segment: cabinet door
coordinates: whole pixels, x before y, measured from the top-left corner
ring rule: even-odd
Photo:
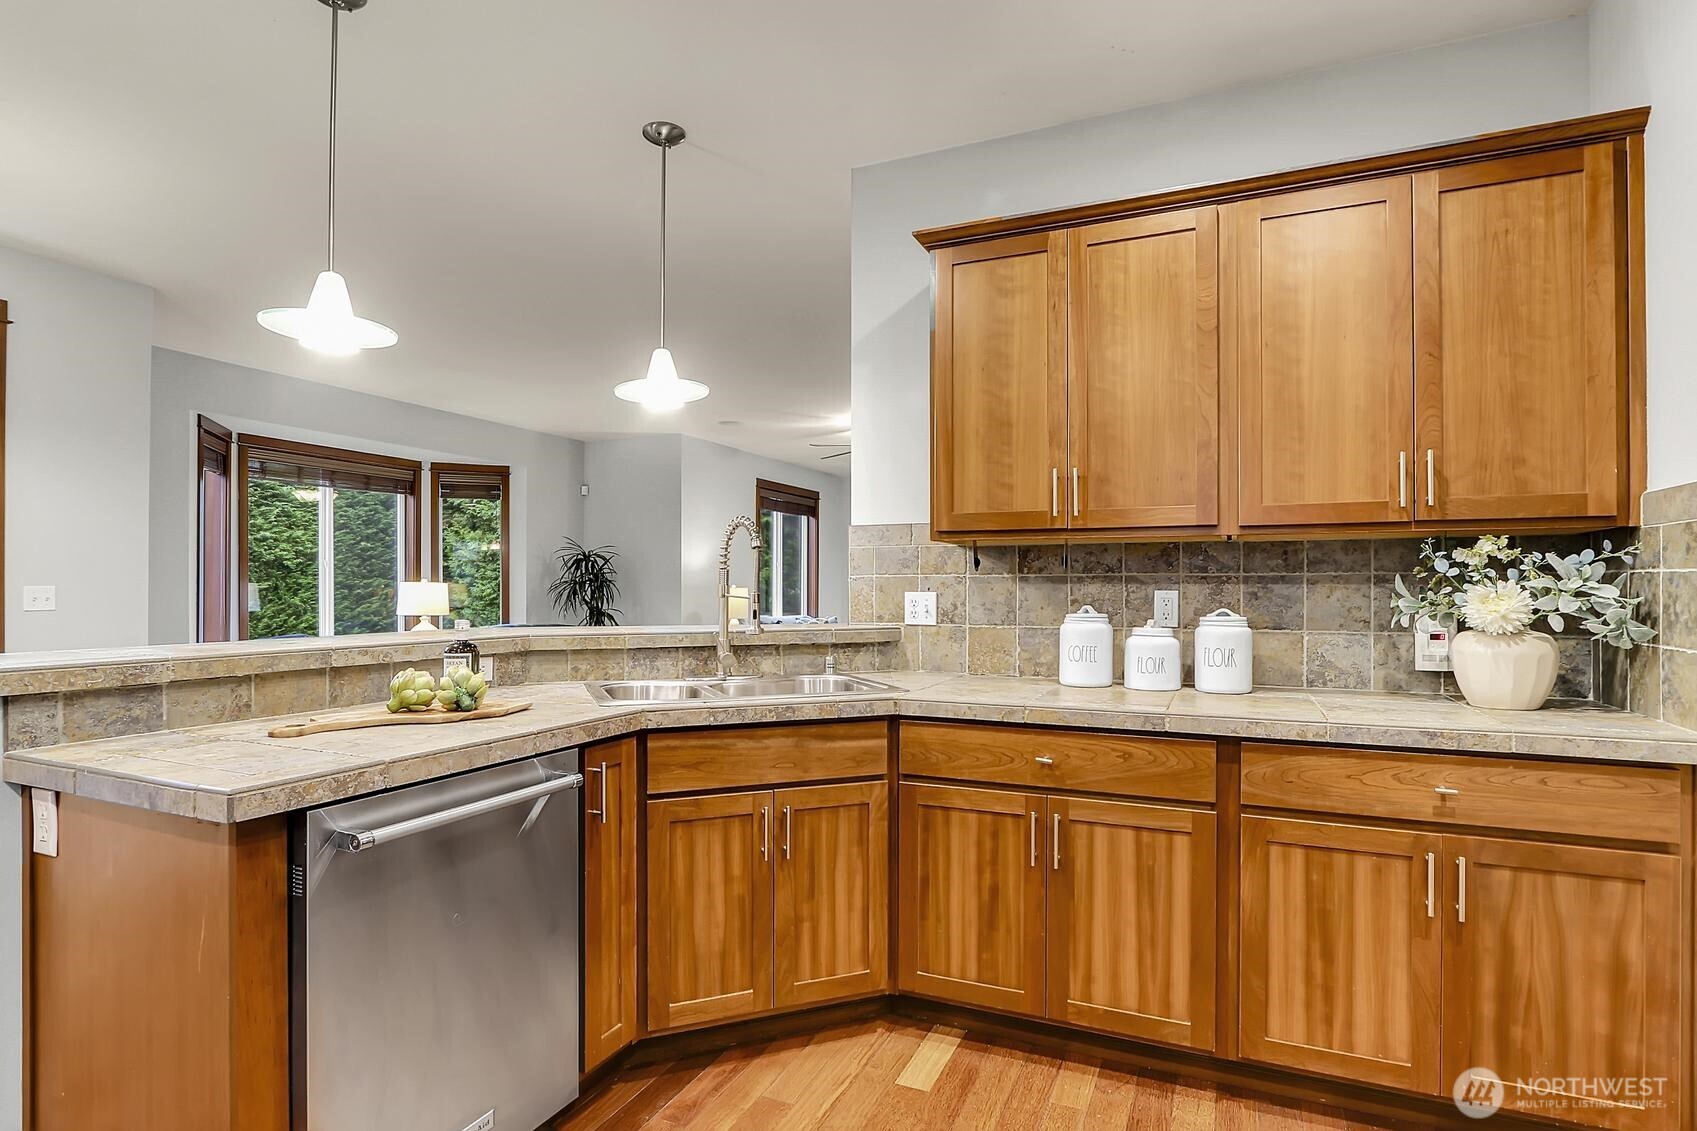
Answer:
[[[1007,1011],[1041,1015],[1044,1001],[1044,925],[1043,797],[1015,792],[904,784],[900,787],[899,848],[899,983],[904,991]]]
[[[1090,226],[1072,232],[1069,255],[1070,309],[1068,404],[1071,463],[1070,524],[1073,528],[1206,527],[1217,523],[1219,463],[1218,401],[1217,212],[1211,207]]]
[[[1215,818],[1212,813],[1135,804],[1068,798],[1049,799],[1048,1016],[1060,1022],[1209,1050],[1214,1047]]]
[[[1065,526],[1063,468],[1065,461],[1065,235],[1055,234],[1015,237],[936,252],[936,309],[933,348],[933,524],[941,531],[1033,530]]]
[[[656,801],[648,803],[648,1029],[655,1031],[742,1016],[771,1008],[773,995],[771,861],[772,793],[760,792]]]
[[[1400,522],[1409,520],[1407,476],[1413,428],[1410,180],[1398,177],[1272,196],[1231,205],[1230,369],[1236,380],[1240,520],[1245,526]]]
[[[1557,1118],[1614,1128],[1671,1128],[1679,1125],[1680,934],[1680,864],[1678,858],[1637,852],[1482,839],[1444,838],[1448,897],[1444,983],[1444,1077],[1446,1084],[1471,1067],[1488,1068],[1504,1081],[1503,1106]]]
[[[1253,817],[1242,818],[1240,1001],[1240,1045],[1243,1057],[1412,1091],[1439,1092],[1439,1016],[1440,932],[1437,914],[1439,836],[1405,831]]]
[[[583,1070],[588,1072],[629,1043],[636,1036],[636,919],[637,897],[636,839],[636,739],[629,738],[588,747],[584,755],[585,785],[583,792],[583,1007],[584,1011]]]
[[[883,781],[779,790],[775,796],[775,923],[776,1005],[784,1007],[882,991],[887,988],[889,874],[888,784]]]
[[[1625,152],[1612,142],[1476,163],[1418,174],[1414,179],[1417,379],[1418,516],[1433,519],[1499,519],[1615,515],[1621,506],[1626,447],[1623,435],[1626,355],[1618,336],[1624,324],[1623,195],[1615,171]]]

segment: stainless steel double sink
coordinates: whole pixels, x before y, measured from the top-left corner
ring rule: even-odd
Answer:
[[[860,676],[824,674],[777,677],[746,677],[608,681],[590,682],[585,685],[594,701],[603,705],[695,703],[709,704],[753,699],[770,700],[797,700],[894,692],[896,687]]]

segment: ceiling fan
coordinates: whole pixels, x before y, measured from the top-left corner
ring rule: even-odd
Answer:
[[[828,434],[808,443],[808,447],[822,449],[838,449],[820,457],[822,461],[836,458],[845,457],[851,455],[850,433],[846,430],[840,433]]]

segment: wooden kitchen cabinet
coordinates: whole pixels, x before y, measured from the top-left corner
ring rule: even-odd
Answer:
[[[1412,278],[1410,262],[1411,182],[1406,175],[1255,198],[1222,209],[1232,230],[1226,334],[1236,386],[1238,518],[1243,526],[1394,523],[1411,520],[1408,490],[1412,435]]]
[[[1604,143],[1419,172],[1413,179],[1416,381],[1417,518],[1426,519],[1523,519],[1624,514],[1627,466],[1626,421],[1624,142]]]
[[[1059,1022],[1206,1050],[1214,1049],[1215,817],[1210,812],[1080,798],[1053,797],[1048,800],[1047,1016]]]
[[[655,1031],[727,1019],[767,1010],[773,1004],[772,792],[758,792],[650,801],[647,806],[647,1013],[648,1029]]]
[[[775,943],[775,1004],[780,1008],[880,992],[888,988],[889,841],[887,782],[880,781],[781,789],[774,797],[777,847],[774,855]]]
[[[1466,837],[1443,838],[1446,892],[1443,992],[1443,1080],[1447,1082],[1472,1066],[1488,1067],[1505,1081],[1504,1106],[1608,1128],[1657,1129],[1679,1127],[1681,1068],[1681,864],[1677,857],[1624,850]],[[1648,1083],[1639,1093],[1581,1092],[1586,1084],[1605,1089],[1630,1081]],[[1515,1081],[1545,1081],[1554,1094],[1540,1094],[1513,1086]],[[1571,1101],[1612,1097],[1600,1106]]]
[[[1216,208],[1202,207],[1089,226],[1071,232],[1069,256],[1069,525],[1074,528],[1207,527],[1217,523],[1219,484],[1218,244]]]
[[[1418,1092],[1437,1093],[1448,1086],[1438,1069],[1441,955],[1439,864],[1442,851],[1439,835],[1393,829],[1246,816],[1241,824],[1239,1037],[1241,1054],[1250,1059]]]
[[[1019,237],[942,250],[936,255],[936,309],[932,369],[933,445],[933,524],[937,529],[971,531],[1030,530],[1065,527],[1063,471],[1066,457],[1065,323],[1066,311],[1065,234],[1055,233]]]
[[[636,976],[636,939],[637,879],[636,738],[628,738],[589,747],[584,753],[583,828],[583,1072],[591,1070],[635,1039],[638,1022]]]
[[[1044,797],[1020,792],[903,783],[900,787],[898,979],[901,990],[1006,1011],[1040,1015],[1044,1005],[1045,923]]]

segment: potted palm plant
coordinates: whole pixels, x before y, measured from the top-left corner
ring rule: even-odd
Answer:
[[[1643,598],[1628,597],[1607,577],[1611,571],[1628,568],[1639,548],[1636,544],[1618,552],[1605,540],[1601,552],[1589,549],[1570,555],[1524,550],[1497,534],[1445,551],[1436,540],[1427,540],[1421,547],[1421,565],[1414,570],[1416,588],[1412,592],[1400,575],[1395,579],[1394,622],[1405,629],[1424,618],[1445,627],[1464,626],[1450,648],[1454,676],[1465,698],[1473,706],[1531,711],[1543,705],[1553,688],[1559,666],[1554,638],[1534,628],[1540,621],[1553,632],[1563,632],[1570,617],[1601,643],[1626,650],[1649,641],[1655,631],[1632,616]]]
[[[556,554],[560,573],[549,585],[548,590],[552,601],[563,617],[584,626],[605,627],[617,625],[618,609],[612,606],[620,594],[615,563],[618,553],[610,545],[587,549],[574,539],[568,537]]]

